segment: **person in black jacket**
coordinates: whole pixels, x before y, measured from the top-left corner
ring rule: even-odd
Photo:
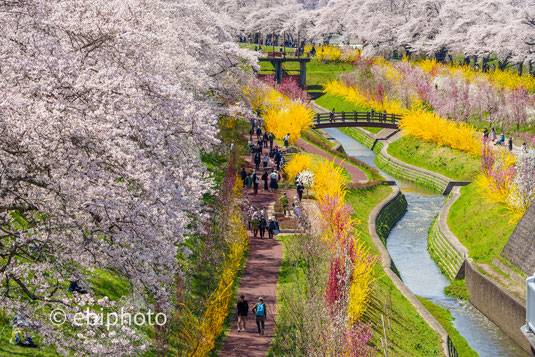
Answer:
[[[248,303],[245,299],[244,295],[241,295],[239,300],[237,303],[237,308],[236,308],[238,319],[238,332],[243,331],[245,331],[246,325],[246,319],[248,312]],[[244,326],[240,329],[240,326]]]

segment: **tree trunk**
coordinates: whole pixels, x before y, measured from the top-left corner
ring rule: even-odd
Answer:
[[[523,74],[523,63],[521,62],[519,63],[518,64],[518,70],[519,76],[522,76]]]

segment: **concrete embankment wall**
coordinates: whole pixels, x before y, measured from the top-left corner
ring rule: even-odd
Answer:
[[[467,261],[465,264],[465,281],[470,297],[470,302],[492,321],[527,352],[531,352],[531,347],[528,341],[520,330],[521,326],[525,325],[526,313],[526,308],[524,304],[519,301],[500,287],[490,279],[478,271],[477,267],[474,263]]]
[[[525,324],[526,312],[525,304],[507,292],[493,280],[480,272],[475,264],[468,257],[468,251],[451,231],[447,223],[447,217],[451,206],[460,196],[460,188],[456,187],[447,203],[441,210],[430,230],[428,247],[431,255],[451,280],[455,278],[464,278],[472,305],[478,309],[526,351],[530,353],[530,344],[521,332],[520,327]]]
[[[405,198],[397,186],[394,186],[391,194],[371,211],[368,221],[369,231],[374,243],[377,247],[381,256],[381,264],[386,274],[403,295],[414,307],[427,324],[441,336],[443,352],[444,356],[449,356],[448,347],[448,334],[444,329],[422,304],[407,286],[403,282],[398,275],[395,267],[383,241],[388,235],[393,227],[401,217],[405,214],[407,205]]]
[[[416,183],[440,194],[449,194],[452,188],[457,185],[465,185],[469,182],[457,182],[435,172],[411,165],[393,157],[387,152],[388,144],[388,140],[377,140],[377,136],[360,128],[356,128],[353,135],[360,143],[373,150],[377,155],[375,161],[376,165],[382,170],[392,176]]]

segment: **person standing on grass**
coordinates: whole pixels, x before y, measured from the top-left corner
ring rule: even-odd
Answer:
[[[288,148],[289,144],[290,133],[286,134],[283,138],[285,147]]]
[[[266,169],[269,162],[269,158],[270,160],[268,153],[265,153],[263,159],[263,166],[264,170]]]
[[[262,297],[259,297],[258,302],[258,303],[253,306],[252,311],[255,313],[256,317],[256,322],[258,330],[258,334],[260,335],[264,335],[265,322],[266,316],[266,307],[265,305]]]
[[[239,301],[237,302],[237,306],[236,310],[238,318],[238,332],[243,331],[245,331],[246,325],[246,320],[248,313],[248,303],[244,296],[245,295],[241,295]],[[241,326],[241,331],[240,329]]]

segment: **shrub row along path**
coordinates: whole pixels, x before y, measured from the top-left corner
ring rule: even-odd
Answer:
[[[336,165],[342,166],[348,172],[351,177],[353,183],[361,183],[368,180],[367,176],[361,169],[354,165],[337,157],[326,152],[312,144],[302,139],[298,139],[296,145],[300,147],[306,151],[315,154],[320,155],[327,159],[331,161],[334,159]]]
[[[242,356],[255,357],[266,356],[274,333],[274,329],[276,313],[276,290],[279,270],[283,252],[281,243],[276,239],[271,240],[266,238],[262,239],[253,237],[252,231],[248,230],[249,243],[249,254],[242,275],[237,297],[243,294],[249,304],[249,313],[247,319],[245,332],[237,332],[237,316],[234,317],[230,331],[219,356]],[[264,207],[268,208],[270,204],[278,199],[278,194],[263,190],[263,181],[261,181],[257,195],[253,195],[252,190],[245,191],[245,196],[253,207],[260,209]],[[266,305],[267,315],[264,336],[258,335],[255,316],[250,310],[257,301],[262,296]],[[358,167],[342,162],[338,158],[336,164],[344,166],[355,183],[367,179],[366,175]],[[330,160],[335,159],[335,157],[301,139],[296,144],[308,152],[320,155]],[[252,171],[251,157],[249,154],[245,159],[245,167],[248,172]],[[289,198],[294,197],[296,193],[295,189],[286,191]],[[263,174],[262,166],[257,174]],[[279,194],[282,194],[283,190],[279,190]]]

